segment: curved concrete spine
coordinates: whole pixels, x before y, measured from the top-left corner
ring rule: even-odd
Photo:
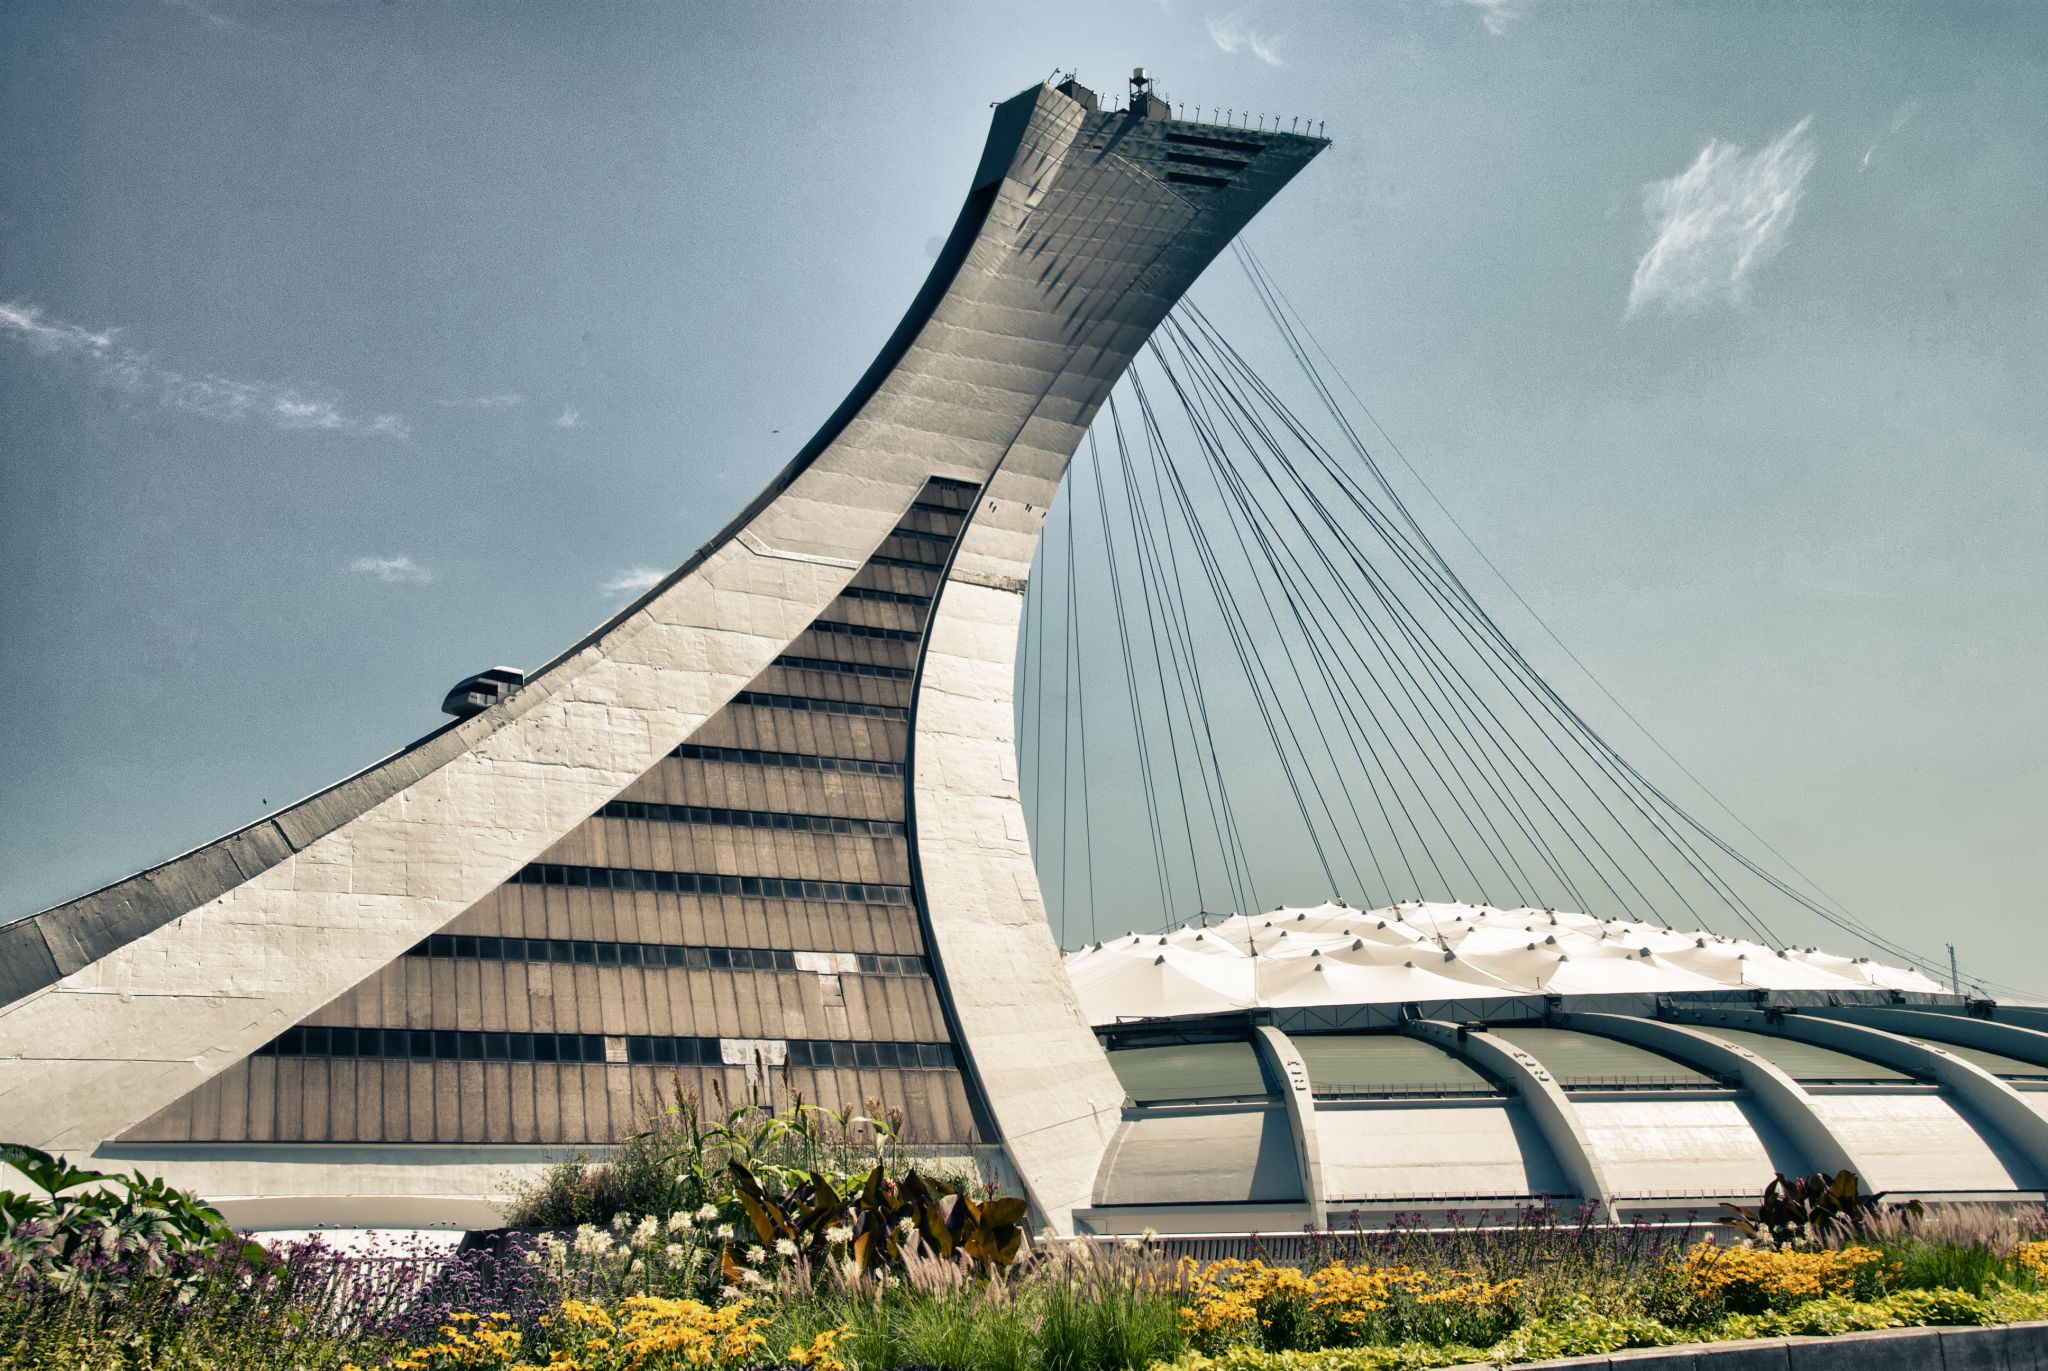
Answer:
[[[74,1151],[118,1135],[319,1010],[465,911],[642,776],[761,673],[834,601],[935,477],[981,490],[921,640],[911,724],[911,874],[950,1034],[1041,1216],[1058,1224],[1086,1196],[1122,1097],[1079,1011],[1045,925],[1017,798],[1010,695],[1020,597],[1046,508],[1092,414],[1170,306],[1238,229],[1324,145],[1320,140],[1231,129],[1235,174],[1182,176],[1174,143],[1215,141],[1198,127],[1097,112],[1042,86],[1001,105],[967,203],[925,289],[855,392],[765,493],[690,562],[494,707],[265,822],[10,931],[19,997],[0,1008],[0,1134]]]
[[[1290,1039],[1276,1027],[1262,1026],[1255,1030],[1253,1042],[1281,1085],[1281,1096],[1286,1108],[1311,1224],[1318,1230],[1328,1227],[1328,1209],[1312,1082],[1307,1065]]]
[[[2007,1023],[1955,1014],[1915,1012],[1909,1009],[1875,1007],[1832,1007],[1801,1010],[1801,1018],[1830,1020],[1880,1029],[1892,1033],[1993,1052],[2038,1065],[2048,1066],[2048,1032]]]
[[[1773,1025],[1764,1014],[1753,1011],[1722,1011],[1714,1016],[1729,1025],[1864,1057],[1899,1071],[1933,1079],[1944,1090],[1986,1118],[2043,1175],[2048,1177],[2048,1120],[2035,1112],[2017,1089],[1983,1068],[1940,1048],[1916,1042],[1881,1029],[1789,1014]],[[1687,1018],[1699,1017],[1696,1011],[1685,1011]]]
[[[1004,334],[1029,344],[977,375],[957,369],[949,374],[1000,394],[1022,394],[1031,402],[963,535],[926,635],[912,723],[914,869],[948,1011],[997,1129],[1042,1220],[1065,1232],[1073,1209],[1089,1203],[1102,1157],[1119,1123],[1124,1095],[1080,1010],[1045,918],[1020,797],[1014,735],[1013,671],[1025,587],[1042,526],[1075,448],[1109,392],[1175,301],[1245,222],[1321,145],[1308,140],[1269,138],[1233,187],[1198,207],[1142,168],[1142,146],[1143,123],[1080,119],[1078,105],[1042,90],[1028,141],[1045,150],[1043,162],[1003,178],[983,243],[1008,235],[1009,255],[988,251],[986,292],[950,325],[972,335]],[[1056,269],[1041,254],[1064,240],[1070,258]],[[1077,231],[1108,218],[1119,222],[1114,235]]]
[[[1617,1223],[1612,1190],[1605,1178],[1571,1100],[1549,1071],[1531,1054],[1483,1032],[1464,1032],[1455,1024],[1420,1019],[1404,1025],[1403,1032],[1440,1046],[1492,1077],[1512,1085],[1525,1102],[1529,1112],[1567,1178],[1579,1189],[1581,1200],[1594,1206],[1600,1222]]]
[[[1846,1169],[1866,1176],[1869,1172],[1822,1121],[1806,1091],[1786,1072],[1752,1052],[1696,1028],[1659,1021],[1598,1013],[1553,1014],[1551,1021],[1558,1026],[1604,1036],[1656,1051],[1716,1074],[1736,1078],[1802,1154],[1810,1168],[1831,1173]]]

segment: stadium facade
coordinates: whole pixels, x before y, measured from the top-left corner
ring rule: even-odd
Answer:
[[[815,1102],[889,1102],[915,1141],[974,1153],[1060,1230],[1268,1231],[1360,1212],[1580,1201],[1609,1214],[1660,1214],[1753,1190],[1768,1170],[1851,1166],[1886,1190],[1997,1197],[2040,1192],[2048,1156],[2048,1019],[1951,997],[1909,973],[1773,948],[1733,949],[1546,911],[1413,906],[1367,914],[1334,906],[1121,941],[1062,958],[1047,927],[1019,802],[1012,691],[1022,595],[1048,507],[1096,410],[1182,293],[1252,216],[1325,146],[1317,137],[1181,121],[1143,87],[1116,112],[1070,80],[1001,103],[968,196],[923,290],[855,390],[761,497],[664,581],[542,669],[484,671],[449,694],[450,725],[339,784],[179,858],[0,930],[0,1136],[170,1175],[253,1224],[487,1223],[507,1172],[617,1138],[662,1102],[670,1080],[738,1099],[767,1072]]]

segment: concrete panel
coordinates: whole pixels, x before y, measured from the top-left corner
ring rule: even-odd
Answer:
[[[1755,1116],[1737,1099],[1642,1098],[1638,1099],[1577,1099],[1574,1104],[1590,1144],[1618,1198],[1705,1199],[1719,1200],[1753,1195],[1780,1168],[1784,1157],[1774,1159],[1757,1129]]]
[[[1576,1193],[1526,1110],[1516,1101],[1448,1099],[1391,1105],[1321,1102],[1317,1115],[1328,1205],[1339,1214],[1347,1201],[1527,1199]]]
[[[1299,1203],[1303,1198],[1293,1141],[1284,1109],[1277,1105],[1243,1109],[1206,1110],[1198,1109],[1138,1113],[1120,1126],[1094,1191],[1096,1205]]]
[[[2043,1179],[1992,1130],[1964,1114],[1952,1101],[1934,1094],[1816,1094],[1812,1105],[1821,1119],[1860,1159],[1865,1169],[1858,1173],[1868,1190],[1901,1192],[2006,1191],[2041,1187]]]

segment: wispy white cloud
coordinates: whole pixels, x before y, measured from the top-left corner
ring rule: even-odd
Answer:
[[[1482,22],[1487,31],[1496,36],[1504,34],[1510,26],[1528,12],[1537,0],[1455,0],[1478,11]]]
[[[1712,139],[1686,171],[1670,179],[1648,183],[1643,192],[1643,211],[1653,227],[1654,240],[1637,265],[1628,299],[1629,316],[1655,303],[1671,310],[1693,310],[1721,300],[1736,304],[1746,298],[1749,276],[1781,251],[1805,184],[1818,156],[1808,116],[1750,156],[1738,146]]]
[[[600,588],[608,595],[638,594],[650,589],[661,581],[668,573],[664,569],[641,566],[637,566],[618,573]]]
[[[166,407],[227,422],[256,420],[287,431],[318,430],[398,438],[409,437],[410,427],[402,417],[389,414],[366,416],[348,413],[334,398],[278,383],[241,381],[213,374],[193,375],[159,365],[151,355],[121,343],[118,329],[96,331],[48,317],[34,304],[0,303],[0,334],[11,336],[41,356],[73,358],[87,368],[100,383],[121,393],[154,399]]]
[[[441,407],[464,409],[495,409],[519,406],[527,402],[527,396],[512,392],[500,392],[471,397],[444,399],[437,402]]]
[[[387,584],[426,584],[433,580],[433,571],[416,563],[408,556],[401,555],[394,557],[362,557],[353,561],[348,569],[353,573]]]
[[[1278,36],[1262,34],[1254,30],[1245,21],[1245,10],[1239,10],[1220,18],[1210,16],[1205,22],[1212,41],[1219,50],[1229,55],[1247,52],[1269,66],[1285,65],[1278,50],[1284,39]]]
[[[554,422],[557,427],[565,429],[572,429],[582,426],[582,418],[580,410],[574,407],[565,407],[556,418]]]
[[[1860,161],[1859,172],[1868,170],[1872,164],[1876,150],[1886,139],[1899,133],[1914,118],[1920,107],[1919,99],[1910,99],[1897,106],[1890,119],[1887,132],[1867,147]]]

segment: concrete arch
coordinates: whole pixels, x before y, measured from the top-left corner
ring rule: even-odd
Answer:
[[[1944,1043],[1973,1047],[2048,1067],[2048,1031],[1962,1014],[1931,1012],[1880,1006],[1802,1008],[1802,1018],[1831,1020]]]
[[[1679,1011],[1691,1022],[1717,1022],[1869,1058],[1893,1069],[1933,1079],[1945,1091],[1985,1117],[2044,1177],[2048,1179],[2048,1120],[2035,1112],[2017,1090],[1985,1069],[1940,1048],[1914,1042],[1883,1029],[1789,1013],[1774,1023],[1759,1011],[1712,1011]]]
[[[1308,1066],[1290,1039],[1276,1027],[1262,1026],[1254,1030],[1253,1041],[1278,1083],[1293,1136],[1305,1201],[1309,1209],[1311,1224],[1319,1230],[1328,1227],[1328,1206],[1313,1087]]]
[[[1814,1168],[1831,1173],[1845,1169],[1867,1175],[1867,1170],[1822,1121],[1806,1091],[1783,1070],[1746,1049],[1691,1026],[1603,1013],[1569,1013],[1552,1016],[1556,1025],[1612,1038],[1665,1054],[1714,1073],[1736,1078]]]
[[[1511,1085],[1524,1100],[1538,1128],[1567,1177],[1580,1191],[1582,1200],[1595,1206],[1600,1222],[1616,1222],[1612,1187],[1608,1184],[1570,1098],[1547,1069],[1533,1055],[1487,1033],[1467,1031],[1454,1024],[1430,1020],[1415,1020],[1404,1025],[1403,1032],[1434,1044],[1463,1059],[1486,1074]]]

